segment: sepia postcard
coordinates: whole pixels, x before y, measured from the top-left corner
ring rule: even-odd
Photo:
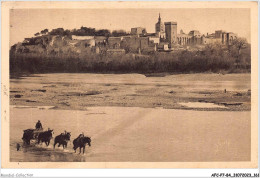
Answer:
[[[257,2],[76,2],[14,2],[2,2],[2,63],[1,94],[2,98],[1,113],[2,150],[2,168],[258,168],[258,6]]]

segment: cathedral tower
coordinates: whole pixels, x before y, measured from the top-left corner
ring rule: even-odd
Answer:
[[[155,31],[158,36],[158,37],[163,38],[165,38],[165,27],[161,19],[160,14],[159,12],[159,16],[158,21],[155,25]]]

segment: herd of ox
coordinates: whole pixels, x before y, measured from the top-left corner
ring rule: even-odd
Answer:
[[[50,141],[53,137],[51,136],[54,134],[53,130],[48,129],[47,131],[43,131],[42,129],[26,129],[28,130],[24,130],[24,133],[22,139],[23,140],[25,144],[30,145],[30,141],[32,140],[36,140],[36,144],[37,142],[39,144],[44,142],[46,145],[47,147],[50,143]],[[87,144],[90,146],[91,146],[91,137],[86,137],[82,134],[80,134],[77,138],[73,140],[73,148],[76,154],[77,147],[78,148],[80,148],[80,152],[78,153],[81,153],[81,148],[83,148],[83,153],[84,155],[86,143]],[[63,146],[63,149],[67,147],[68,141],[70,141],[71,133],[65,131],[65,133],[61,133],[61,134],[55,137],[54,142],[54,150],[56,145],[57,143],[59,148],[61,146]]]

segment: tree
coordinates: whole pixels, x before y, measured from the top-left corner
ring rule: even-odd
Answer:
[[[71,34],[70,30],[66,30],[63,32],[63,36],[69,36],[70,38]]]
[[[82,34],[80,35],[89,36],[94,36],[95,34],[95,28],[91,28],[85,27],[82,26],[80,30],[77,31],[80,33]]]
[[[41,34],[47,34],[48,33],[48,29],[45,29],[41,31]]]
[[[33,35],[38,36],[41,34],[38,32]]]
[[[112,32],[112,36],[117,37],[122,36],[126,36],[127,35],[126,31],[122,30],[115,30]]]
[[[110,31],[106,29],[102,29],[95,32],[96,37],[97,36],[102,36],[109,37],[110,35]]]
[[[233,40],[232,43],[232,47],[235,48],[236,52],[236,62],[239,63],[241,62],[240,58],[241,54],[241,50],[246,48],[248,43],[247,44],[247,40],[244,38],[237,38]]]
[[[241,53],[241,49],[245,49],[247,46],[247,40],[244,38],[235,38],[237,39],[233,40],[232,44],[237,50],[238,57]]]
[[[64,32],[64,29],[62,28],[56,28],[58,29],[53,29],[50,33],[50,35],[58,35],[63,36]]]
[[[206,44],[205,49],[205,53],[211,55],[213,55],[214,51],[214,45],[210,43],[211,44]]]

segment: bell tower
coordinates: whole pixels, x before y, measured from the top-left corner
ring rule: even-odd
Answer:
[[[164,24],[161,19],[160,14],[159,12],[158,22],[155,24],[155,31],[157,35],[161,38],[164,38],[165,36],[165,28]]]

